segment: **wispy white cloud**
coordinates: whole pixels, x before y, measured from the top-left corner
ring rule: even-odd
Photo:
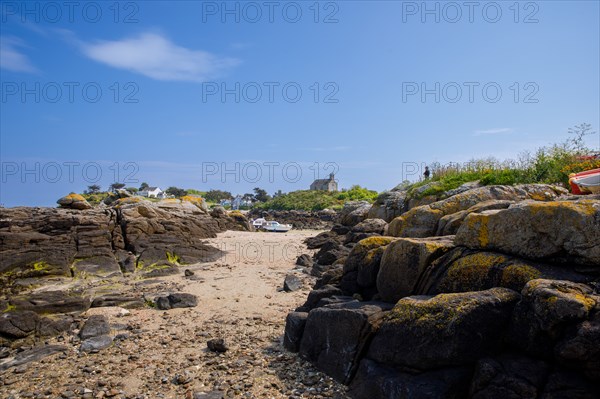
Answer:
[[[474,131],[474,136],[492,135],[503,134],[509,134],[515,131],[514,130],[513,128],[494,128],[492,129],[482,130],[478,130]]]
[[[11,36],[0,36],[0,68],[16,72],[35,73],[38,71],[25,54],[20,51],[22,48],[26,48],[27,46],[21,39]]]
[[[227,70],[239,64],[239,60],[232,58],[221,57],[202,50],[194,50],[179,46],[160,34],[152,33],[145,33],[138,36],[112,41],[101,41],[94,43],[79,42],[81,50],[87,57],[115,68],[129,70],[157,80],[170,81],[182,81],[201,82],[216,78],[221,75]]]

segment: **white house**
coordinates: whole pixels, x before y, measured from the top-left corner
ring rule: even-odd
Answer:
[[[149,187],[145,190],[140,191],[139,190],[138,195],[150,198],[163,198],[165,197],[165,193],[158,187]]]

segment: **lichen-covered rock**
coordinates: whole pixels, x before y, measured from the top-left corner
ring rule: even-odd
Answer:
[[[457,232],[456,243],[471,248],[497,251],[532,259],[546,259],[553,262],[572,262],[597,268],[600,268],[600,200],[581,200],[579,201],[530,202],[521,203],[504,210],[470,214]]]
[[[528,282],[522,290],[522,299],[515,308],[510,327],[509,341],[516,347],[533,356],[548,358],[553,356],[555,346],[562,337],[567,326],[576,324],[589,318],[590,314],[598,303],[599,297],[593,294],[593,290],[589,286],[568,281],[537,279]]]
[[[387,246],[383,254],[377,278],[377,289],[382,300],[394,303],[403,297],[414,294],[419,278],[431,262],[453,248],[453,236],[447,237],[437,237],[417,239],[405,238],[396,239]]]
[[[418,286],[414,289],[414,294],[435,295],[441,293],[462,292],[483,290],[495,287],[503,287],[512,289],[520,292],[528,281],[539,278],[556,279],[563,279],[578,282],[588,282],[592,277],[580,274],[572,270],[553,265],[530,261],[515,257],[494,252],[469,250],[462,247],[458,247],[432,262],[420,279]]]
[[[402,298],[389,313],[374,337],[367,354],[368,358],[384,364],[421,370],[428,370],[442,367],[464,365],[474,362],[481,357],[498,350],[505,336],[513,308],[520,296],[514,291],[503,288],[494,288],[486,291],[451,294],[441,294],[435,297],[421,296]]]
[[[357,292],[363,293],[365,288],[373,288],[376,293],[376,281],[380,266],[380,262],[385,248],[396,238],[390,237],[377,236],[368,238],[360,241],[354,246],[344,264],[344,272],[343,283],[341,287],[345,293],[351,295]]]
[[[419,373],[410,373],[390,367],[384,366],[368,359],[363,359],[350,386],[348,397],[355,399],[434,399],[438,398],[451,399],[457,399],[466,397],[471,373],[470,367],[447,368]]]
[[[364,347],[373,333],[377,328],[384,314],[384,310],[391,308],[388,304],[372,302],[351,302],[324,306],[313,310],[309,313],[301,340],[300,349],[301,356],[311,361],[321,370],[327,373],[340,382],[348,383],[358,365],[359,359]]]
[[[475,205],[466,210],[447,215],[441,218],[438,224],[436,236],[455,235],[465,218],[472,213],[480,213],[488,210],[505,209],[515,202],[514,201],[502,200],[490,200]]]
[[[59,199],[57,202],[61,208],[71,209],[78,210],[82,210],[91,209],[92,207],[82,195],[74,193],[70,193],[70,194]]]
[[[483,358],[478,361],[471,384],[469,397],[475,399],[510,399],[537,398],[543,389],[550,368],[548,364],[543,361],[513,354],[504,354],[493,358]]]
[[[529,199],[541,201],[549,201],[555,199],[562,194],[566,194],[566,190],[556,186],[541,184],[532,184],[530,185],[506,186],[490,186],[475,188],[452,196],[443,200],[413,208],[393,220],[388,227],[388,234],[397,237],[427,237],[435,235],[440,221],[444,216],[454,214],[460,211],[466,210],[482,202],[492,200],[510,200],[515,201]]]

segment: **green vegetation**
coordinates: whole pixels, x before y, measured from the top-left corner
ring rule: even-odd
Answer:
[[[475,159],[463,164],[441,165],[437,163],[430,165],[433,177],[405,187],[413,198],[421,198],[432,195],[437,195],[456,188],[467,182],[478,181],[483,185],[509,185],[539,183],[556,184],[568,187],[569,174],[600,167],[600,159],[592,157],[594,150],[585,147],[583,140],[584,136],[594,134],[589,124],[582,124],[568,130],[572,137],[562,143],[540,148],[533,155],[529,153],[522,153],[517,161],[513,160],[500,161],[494,158],[480,159]]]
[[[346,201],[350,201],[365,200],[373,203],[377,196],[377,192],[358,186],[354,186],[350,189],[339,192],[332,192],[308,190],[301,190],[279,195],[263,203],[259,203],[255,205],[254,209],[289,210],[297,210],[316,211],[326,209],[340,209]]]

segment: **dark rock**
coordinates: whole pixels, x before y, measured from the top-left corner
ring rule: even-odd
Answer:
[[[176,308],[181,308],[196,307],[198,304],[198,300],[196,296],[192,294],[184,293],[174,293],[169,295],[165,297],[157,297],[155,300],[158,309],[162,310],[166,310]]]
[[[292,352],[298,352],[299,350],[301,339],[303,334],[307,318],[309,313],[303,312],[292,312],[287,314],[286,321],[285,330],[283,342],[283,346],[288,350]]]
[[[106,317],[102,315],[91,315],[85,323],[80,332],[79,335],[82,340],[98,336],[103,335],[109,334],[111,329],[108,321]]]
[[[48,356],[58,353],[68,351],[67,347],[59,345],[48,345],[44,346],[41,346],[19,352],[14,358],[5,358],[3,362],[0,363],[0,371],[6,370],[11,367],[16,367],[22,365],[27,364],[34,361],[38,361]]]
[[[13,311],[0,314],[0,336],[10,339],[14,339],[23,338],[35,332],[36,327],[39,321],[39,316],[34,311]]]
[[[537,398],[542,390],[546,380],[549,369],[548,365],[544,361],[528,358],[520,355],[510,354],[505,354],[494,358],[485,358],[478,361],[472,381],[470,391],[470,397],[474,399],[508,399]]]
[[[554,372],[548,376],[547,383],[541,396],[541,399],[597,399],[600,395],[600,385],[596,382],[588,381],[577,372],[562,370]]]
[[[145,303],[142,298],[138,297],[121,294],[108,294],[95,298],[92,302],[91,307],[111,307],[115,306],[129,309],[138,308],[145,306]]]
[[[391,308],[389,304],[364,302],[365,303],[352,302],[325,306],[311,311],[308,316],[300,344],[300,352],[301,356],[311,361],[320,369],[339,381],[345,383],[350,381],[358,364],[360,357],[369,339],[378,326],[384,314],[384,310]]]
[[[338,235],[343,235],[347,234],[350,230],[351,229],[347,226],[336,224],[331,229],[331,231]]]
[[[600,313],[596,312],[590,320],[586,320],[573,326],[568,327],[564,337],[555,348],[555,357],[558,363],[567,367],[581,370],[590,380],[600,381]]]
[[[346,257],[350,253],[350,249],[342,245],[336,240],[329,240],[322,245],[320,249],[315,255],[315,259],[318,264],[323,265],[331,265],[341,258]]]
[[[315,284],[313,288],[318,290],[326,285],[331,285],[335,286],[340,283],[343,275],[343,265],[336,265],[321,273],[320,277]]]
[[[9,301],[12,306],[19,310],[30,310],[40,314],[45,314],[68,313],[74,312],[79,313],[83,312],[90,308],[91,304],[91,300],[76,293],[64,291],[44,291],[31,294],[12,297]]]
[[[362,359],[355,377],[350,385],[348,396],[354,399],[435,399],[439,398],[450,399],[466,398],[469,380],[471,376],[471,369],[467,367],[453,368],[448,368],[416,374],[409,373],[379,364],[369,359]]]
[[[193,276],[195,273],[189,269],[185,269],[184,274],[187,277]]]
[[[296,265],[307,267],[308,267],[312,266],[313,262],[312,258],[310,255],[306,254],[303,254],[299,256],[296,261]]]
[[[223,353],[227,351],[229,349],[228,346],[222,338],[218,338],[220,339],[212,339],[207,342],[207,346],[209,350],[214,352]]]
[[[291,292],[296,291],[302,288],[303,284],[301,280],[295,275],[291,274],[289,274],[285,277],[284,284],[284,290],[287,292]]]
[[[224,399],[225,397],[223,392],[217,391],[210,391],[212,392],[198,393],[194,393],[193,395],[193,399]]]
[[[515,308],[510,327],[509,341],[518,348],[533,356],[549,359],[553,356],[555,346],[562,337],[567,326],[576,324],[587,319],[597,302],[591,288],[585,285],[564,281],[539,279],[529,281],[522,291],[522,299]]]
[[[296,310],[299,311],[307,312],[313,309],[321,299],[331,297],[335,295],[342,295],[342,291],[338,288],[330,285],[327,285],[317,290],[313,290],[310,292],[304,305]]]
[[[136,269],[137,260],[136,256],[130,253],[123,259],[123,260],[119,262],[119,264],[123,273],[134,273]]]
[[[341,244],[343,239],[335,233],[331,231],[327,231],[319,234],[317,236],[308,238],[304,241],[308,249],[315,249],[320,248],[326,243],[332,240],[334,240]]]
[[[158,297],[155,299],[156,307],[157,309],[162,310],[167,310],[171,309],[171,305],[167,297]]]
[[[481,357],[498,350],[505,336],[513,308],[519,298],[519,294],[511,290],[503,288],[496,288],[485,291],[454,294],[442,294],[435,297],[418,296],[402,298],[389,313],[381,327],[375,335],[369,349],[367,357],[380,363],[420,370],[427,370],[442,367],[470,364]]]
[[[80,348],[81,352],[89,352],[98,351],[107,348],[112,345],[113,340],[111,336],[105,335],[101,335],[97,336],[91,337],[82,341]]]
[[[70,315],[57,315],[49,317],[44,317],[40,318],[38,323],[36,327],[36,335],[40,337],[52,337],[61,334],[61,333],[70,331],[73,327],[73,317]]]

